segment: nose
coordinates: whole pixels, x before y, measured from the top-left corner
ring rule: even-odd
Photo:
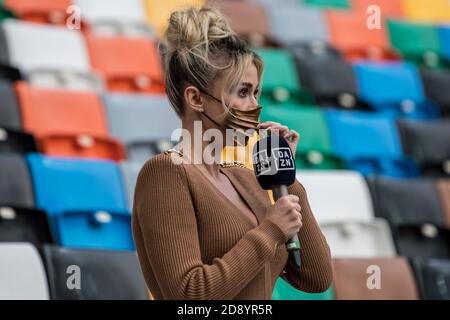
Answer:
[[[249,109],[254,109],[258,107],[259,106],[258,99],[254,96],[252,96],[251,99],[250,104],[251,108]]]

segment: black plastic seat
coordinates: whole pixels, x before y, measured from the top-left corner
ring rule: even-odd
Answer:
[[[399,120],[398,125],[404,152],[413,157],[419,166],[423,175],[435,177],[450,177],[450,118],[443,120],[424,121],[420,122],[416,121]]]
[[[421,72],[422,81],[424,85],[425,94],[430,100],[434,102],[439,106],[442,113],[445,117],[450,117],[450,90],[449,92],[450,84],[450,71],[444,70],[423,69]]]
[[[0,127],[3,127],[17,130],[21,130],[21,119],[19,107],[13,84],[10,82],[4,81],[0,79],[0,98],[1,96],[0,105]]]
[[[450,260],[416,258],[411,260],[411,263],[416,276],[417,281],[419,288],[421,299],[432,300],[450,300]]]
[[[22,155],[11,153],[0,153],[0,205],[5,206],[27,208],[34,208],[35,206],[33,186],[26,160]]]
[[[8,65],[9,63],[8,47],[7,46],[6,36],[3,29],[2,25],[0,23],[0,64]]]
[[[444,221],[443,212],[437,188],[433,180],[427,179],[410,179],[368,178],[367,180],[370,188],[376,216],[386,219],[390,224],[397,250],[400,255],[411,257],[418,256],[440,258],[450,258],[450,233]]]
[[[45,212],[39,210],[20,208],[7,207],[0,204],[0,242],[29,242],[36,246],[53,242],[46,214]]]
[[[356,95],[357,91],[356,82],[352,66],[344,61],[336,50],[319,43],[313,43],[306,44],[302,44],[290,47],[295,56],[300,76],[302,86],[311,91],[315,95],[317,102],[321,105],[330,106],[338,106],[351,109],[360,108],[356,99]]]
[[[138,263],[137,254],[133,251],[99,250],[86,250],[72,249],[50,245],[47,245],[42,247],[42,255],[46,267],[51,299],[62,300],[94,300],[113,299],[144,300],[148,298],[148,294],[141,270]],[[70,290],[67,285],[68,277],[67,268],[74,265],[79,267],[80,275],[80,290]]]
[[[1,126],[0,127],[0,153],[4,153],[8,152],[13,153],[25,154],[29,152],[37,152],[37,147],[36,142],[33,136],[29,134],[15,130],[10,130]]]

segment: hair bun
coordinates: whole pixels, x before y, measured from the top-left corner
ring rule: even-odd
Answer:
[[[209,45],[215,41],[229,37],[235,34],[232,30],[227,20],[219,10],[211,7],[207,7],[199,8],[192,7],[182,10],[173,12],[170,16],[168,26],[162,40],[168,51],[173,51],[186,49],[191,50],[197,48],[203,48],[206,52]]]

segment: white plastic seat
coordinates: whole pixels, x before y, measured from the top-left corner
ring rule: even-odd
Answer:
[[[306,189],[311,208],[319,224],[342,222],[352,221],[355,222],[369,222],[373,220],[374,214],[369,189],[362,175],[355,171],[333,170],[322,171],[310,170],[299,170],[297,173],[297,178]]]
[[[296,177],[306,189],[309,204],[329,244],[333,257],[349,258],[354,257],[366,258],[375,257],[387,257],[396,256],[395,247],[389,227],[384,219],[375,218],[369,189],[362,175],[354,171],[333,171],[299,170]]]
[[[89,58],[84,39],[81,33],[76,30],[70,30],[65,27],[36,24],[17,20],[8,19],[3,22],[2,26],[6,35],[10,64],[14,65],[29,76],[29,80],[34,84],[46,86],[71,87],[73,83],[76,88],[86,86],[90,87],[93,86],[97,91],[100,80],[96,76],[91,73]],[[86,85],[81,85],[80,82],[86,82]]]
[[[75,2],[81,9],[83,19],[91,26],[95,33],[108,33],[112,34],[123,33],[130,35],[134,34],[139,35],[152,34],[151,29],[146,20],[144,4],[142,0],[94,0],[76,0]]]
[[[48,300],[49,296],[47,279],[44,267],[38,252],[34,246],[28,243],[0,243],[0,300]]]
[[[330,223],[324,224],[320,226],[323,233],[330,247],[331,253],[333,257],[344,258],[363,258],[386,257],[392,257],[396,256],[396,252],[395,247],[389,227],[386,221],[380,218],[376,218],[371,222],[358,222],[354,223],[350,222]]]

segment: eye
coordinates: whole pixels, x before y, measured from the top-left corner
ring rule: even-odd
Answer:
[[[248,88],[244,88],[240,89],[238,93],[239,97],[244,98],[247,96],[248,92]]]
[[[257,97],[258,97],[259,89],[256,89],[254,93],[254,96]]]

